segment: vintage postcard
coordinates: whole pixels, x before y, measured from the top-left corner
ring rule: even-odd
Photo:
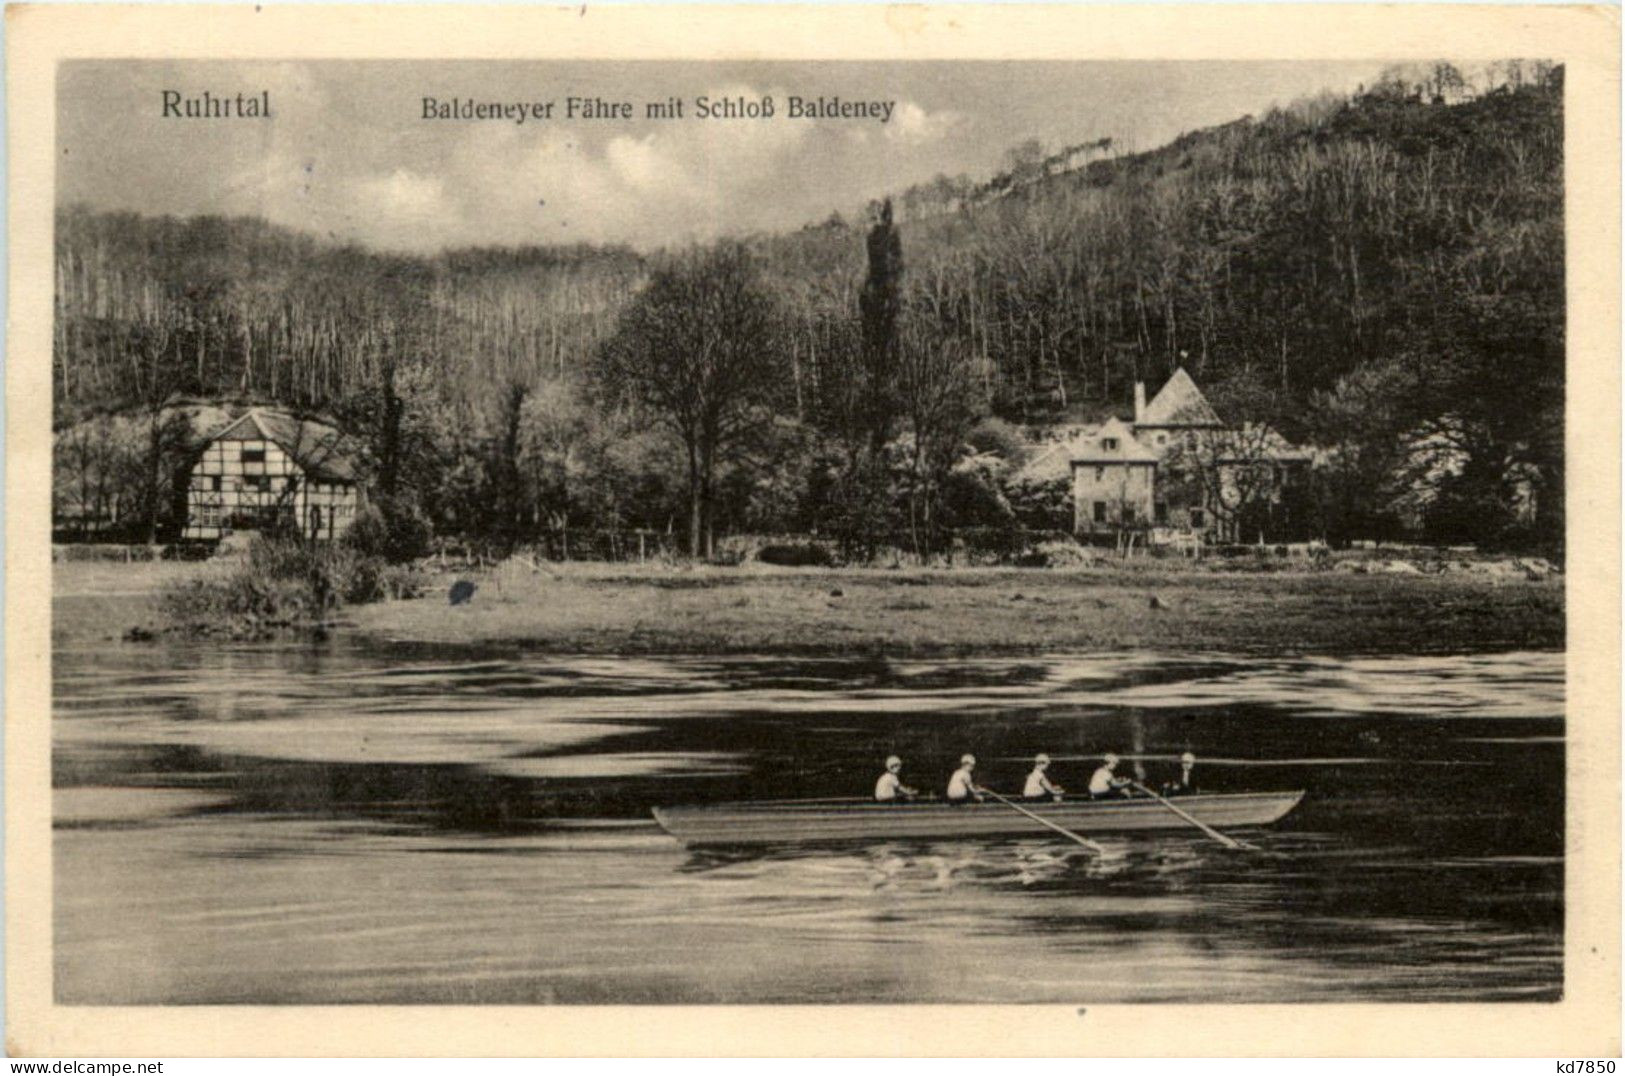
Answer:
[[[1618,1054],[1619,1048],[1619,12],[1577,7],[961,7],[8,9],[11,282],[7,390],[7,984],[10,1050],[26,1054]]]

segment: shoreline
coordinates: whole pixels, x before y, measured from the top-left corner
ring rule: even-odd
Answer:
[[[1562,583],[1303,572],[1240,573],[1130,568],[1100,570],[996,569],[896,572],[869,569],[762,572],[695,569],[680,573],[541,573],[496,584],[469,575],[481,587],[467,606],[449,606],[444,585],[423,598],[347,608],[341,624],[361,637],[415,645],[464,645],[589,654],[960,657],[1133,650],[1176,653],[1294,654],[1421,654],[1563,649],[1566,638]]]
[[[1561,580],[1492,579],[1466,575],[1357,574],[1294,568],[1242,572],[1167,561],[1081,569],[966,568],[905,570],[573,564],[438,575],[424,597],[343,608],[333,626],[343,637],[399,645],[496,648],[577,654],[964,657],[1137,650],[1173,653],[1408,655],[1564,649],[1564,587]],[[141,570],[141,566],[54,566],[52,637],[58,644],[115,640],[134,627],[156,628],[162,586],[220,569],[207,563]],[[475,582],[475,595],[466,605],[450,606],[447,588],[459,578]]]

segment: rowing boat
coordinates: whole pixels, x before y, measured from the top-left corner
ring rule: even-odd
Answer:
[[[1025,836],[1046,833],[1044,824],[995,802],[951,806],[939,800],[883,803],[860,799],[813,799],[654,808],[653,817],[667,833],[688,845],[747,845],[911,839],[980,838]],[[1095,801],[1021,802],[1027,809],[1076,833],[1103,834],[1179,830],[1190,824],[1152,798],[1125,798]],[[1175,801],[1183,811],[1212,827],[1262,826],[1277,822],[1301,802],[1304,791],[1183,795]]]

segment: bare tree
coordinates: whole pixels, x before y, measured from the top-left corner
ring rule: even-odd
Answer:
[[[909,466],[908,500],[911,537],[917,554],[927,553],[933,544],[941,486],[985,405],[977,391],[981,367],[962,339],[944,331],[940,303],[946,298],[943,290],[915,295],[904,319],[897,384],[900,400],[912,437]]]
[[[66,523],[72,522],[78,537],[119,523],[122,491],[118,479],[123,454],[115,434],[115,419],[104,415],[87,419],[61,430],[54,438],[53,466],[53,514]]]
[[[1261,422],[1232,427],[1188,431],[1164,459],[1164,469],[1173,494],[1212,515],[1223,538],[1242,542],[1251,537],[1264,540],[1269,518],[1292,476],[1287,473],[1292,461],[1283,457],[1284,442],[1270,425]]]

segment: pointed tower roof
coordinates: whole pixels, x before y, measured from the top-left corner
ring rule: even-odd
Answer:
[[[1221,427],[1223,423],[1187,372],[1180,366],[1149,403],[1136,424],[1143,426]]]

